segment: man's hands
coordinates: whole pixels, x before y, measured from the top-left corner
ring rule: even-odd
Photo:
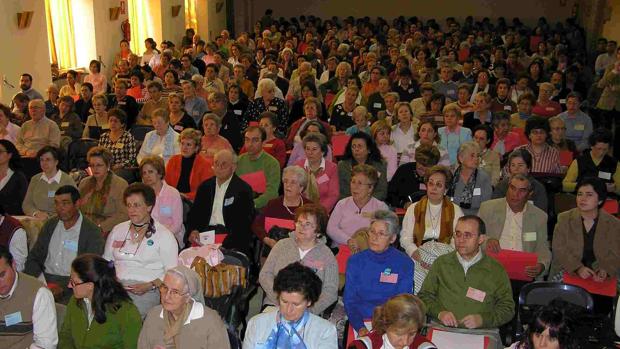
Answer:
[[[448,311],[443,311],[438,314],[438,317],[442,324],[449,327],[458,327],[459,322],[465,327],[469,329],[481,328],[483,321],[481,315],[477,314],[473,314],[467,315],[462,319],[457,321],[453,313]]]
[[[526,266],[525,271],[526,275],[530,277],[534,278],[541,274],[544,269],[544,265],[540,263],[539,263],[534,266]]]

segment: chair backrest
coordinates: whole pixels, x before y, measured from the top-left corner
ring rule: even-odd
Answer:
[[[586,290],[580,287],[556,282],[533,282],[522,287],[519,296],[519,307],[530,305],[547,305],[556,299],[560,299],[566,302],[582,307],[588,311],[592,312],[594,305],[592,297]]]
[[[67,155],[69,163],[69,170],[78,169],[85,169],[88,167],[87,156],[88,151],[92,148],[98,145],[98,141],[93,139],[79,139],[71,142],[68,147],[68,153]]]
[[[555,214],[567,211],[576,207],[576,195],[569,193],[558,193],[554,195]]]
[[[130,132],[134,138],[135,140],[140,142],[144,141],[146,134],[155,129],[151,126],[145,125],[133,125],[130,130]]]

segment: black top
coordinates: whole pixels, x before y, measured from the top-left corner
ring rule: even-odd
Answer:
[[[424,178],[419,176],[416,170],[416,162],[413,162],[400,165],[388,185],[387,201],[390,206],[400,208],[404,207],[406,203],[410,202],[413,203],[419,201],[420,198],[426,194],[426,189],[424,186]]]
[[[176,123],[174,124],[170,124],[174,131],[180,134],[183,130],[187,128],[191,128],[200,130],[201,128],[196,125],[192,117],[188,115],[185,111],[184,114],[180,120]]]
[[[294,102],[291,109],[289,116],[289,127],[296,121],[300,119],[305,116],[304,107],[304,99],[299,99]],[[328,121],[328,115],[327,110],[324,103],[321,101],[321,114],[319,119],[323,121]]]
[[[196,155],[192,155],[194,156],[187,158],[182,156],[181,170],[178,182],[176,187],[179,192],[184,193],[188,193],[191,191],[190,186],[190,178],[194,162]]]
[[[22,204],[28,188],[28,181],[25,176],[21,171],[15,171],[4,187],[0,191],[0,204],[4,207],[6,214],[13,215],[23,215]]]
[[[584,249],[582,257],[582,264],[587,267],[591,268],[596,259],[594,252],[594,246],[595,233],[598,221],[598,217],[594,221],[594,223],[589,231],[586,231],[585,225],[583,223],[583,218],[582,221],[583,233]]]
[[[464,115],[463,120],[463,125],[461,126],[468,128],[473,131],[475,127],[481,124],[480,120],[474,117],[474,112],[469,112]],[[492,123],[493,115],[491,112],[491,118],[487,119],[488,120],[484,123],[487,125],[492,127]]]
[[[352,111],[348,113],[343,109],[343,104],[337,104],[333,109],[330,120],[330,125],[334,125],[337,131],[346,131],[346,129],[356,124],[353,119],[353,113]]]

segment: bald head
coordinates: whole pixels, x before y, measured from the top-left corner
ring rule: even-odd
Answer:
[[[237,157],[235,153],[228,149],[224,149],[217,152],[214,157],[213,170],[215,175],[217,179],[218,184],[224,183],[226,181],[232,176],[236,169],[237,163]]]
[[[28,107],[29,113],[33,121],[37,122],[43,118],[45,114],[45,104],[43,100],[41,99],[34,99],[29,102]]]

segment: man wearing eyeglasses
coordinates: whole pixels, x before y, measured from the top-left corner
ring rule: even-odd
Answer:
[[[24,273],[37,277],[43,274],[46,282],[53,284],[63,291],[57,302],[67,304],[71,296],[72,292],[68,289],[68,285],[72,261],[79,255],[86,253],[103,254],[105,242],[100,229],[96,224],[80,213],[78,201],[80,197],[79,191],[75,187],[66,185],[53,192],[56,216],[49,219],[42,228],[35,244],[28,256],[25,266]]]
[[[454,237],[456,251],[440,256],[433,264],[426,278],[418,295],[423,300],[427,307],[427,313],[433,322],[433,326],[444,330],[477,334],[488,336],[492,343],[488,348],[503,348],[497,328],[511,320],[514,314],[514,303],[509,279],[506,272],[500,263],[483,253],[480,246],[485,240],[486,229],[484,223],[479,217],[472,215],[467,215],[458,219],[455,230]]]
[[[56,310],[53,295],[40,281],[30,276],[15,270],[13,257],[6,246],[0,246],[0,348],[55,348],[58,342]]]

